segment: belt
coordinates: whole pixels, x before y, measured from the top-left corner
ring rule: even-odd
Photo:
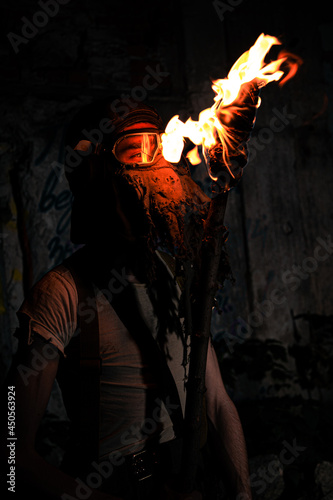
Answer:
[[[181,457],[182,440],[177,439],[155,446],[148,446],[140,452],[125,456],[125,461],[121,466],[115,467],[111,478],[102,486],[102,490],[126,499],[145,500],[158,498],[157,492],[169,478],[179,473]]]
[[[159,469],[163,469],[166,474],[177,474],[180,470],[181,461],[182,441],[181,439],[175,439],[152,447],[150,446],[141,451],[125,457],[125,462],[135,480],[139,482],[150,477]]]
[[[144,481],[151,478],[155,474],[160,466],[160,460],[159,455],[157,451],[144,449],[144,450],[129,456],[125,457],[125,463],[127,467],[131,477],[137,482]]]

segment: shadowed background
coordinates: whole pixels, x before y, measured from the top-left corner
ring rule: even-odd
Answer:
[[[274,82],[261,91],[262,102],[250,144],[250,159],[242,180],[229,196],[226,220],[230,233],[227,245],[234,278],[218,295],[219,312],[214,312],[212,330],[225,384],[240,413],[249,449],[255,498],[271,499],[297,498],[327,498],[333,494],[332,417],[333,327],[332,274],[333,252],[332,193],[333,189],[332,150],[333,116],[332,108],[333,86],[333,21],[330,9],[318,3],[249,0],[144,2],[69,1],[58,6],[58,11],[46,15],[43,1],[17,1],[2,6],[1,71],[0,274],[1,375],[2,381],[16,347],[12,335],[17,325],[16,312],[29,288],[49,269],[76,250],[69,238],[71,197],[62,169],[65,152],[65,134],[72,129],[73,141],[82,130],[92,133],[99,126],[98,102],[104,99],[116,100],[121,96],[130,103],[143,100],[157,108],[166,123],[175,114],[196,119],[201,110],[212,105],[211,80],[225,77],[235,60],[252,45],[261,32],[281,38],[283,48],[298,55],[304,61],[295,77],[281,88]],[[51,428],[56,442],[66,418],[56,391],[49,407],[42,452],[51,460],[57,461],[57,447],[50,436]],[[207,188],[209,182],[202,167],[193,168],[193,174],[200,185]],[[70,125],[75,115],[83,109],[74,128]],[[295,452],[295,443],[304,449]],[[274,48],[272,52],[275,57],[280,48]]]

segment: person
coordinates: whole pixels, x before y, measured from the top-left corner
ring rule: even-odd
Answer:
[[[167,499],[214,498],[199,477],[193,493],[182,493],[178,488],[181,466],[182,437],[191,343],[186,335],[186,269],[195,267],[210,199],[193,180],[184,158],[176,165],[165,161],[161,147],[162,121],[155,109],[140,103],[122,115],[107,108],[109,131],[98,144],[81,137],[67,159],[66,174],[73,197],[71,233],[72,242],[84,245],[68,259],[51,270],[34,286],[18,311],[19,327],[15,333],[20,345],[9,378],[16,391],[16,460],[22,499],[31,490],[44,499]],[[214,463],[232,498],[251,500],[246,445],[238,413],[224,386],[214,348],[209,342],[204,394],[203,443],[213,442]],[[36,436],[56,378],[60,386],[65,406],[71,422],[70,439],[61,467],[57,468],[45,461],[35,448]],[[36,368],[36,357],[42,361]],[[74,165],[73,158],[81,158]]]

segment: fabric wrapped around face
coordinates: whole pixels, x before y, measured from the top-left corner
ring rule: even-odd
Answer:
[[[118,177],[135,191],[138,203],[144,213],[144,217],[148,222],[149,230],[147,234],[150,246],[159,243],[164,245],[174,254],[182,257],[186,255],[191,258],[195,253],[202,238],[203,221],[206,217],[210,199],[192,179],[187,168],[180,163],[176,165],[168,163],[161,155],[153,166],[129,168],[124,166],[116,173]]]

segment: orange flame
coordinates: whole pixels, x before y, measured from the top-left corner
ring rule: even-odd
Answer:
[[[201,161],[202,161],[198,151],[198,147],[196,145],[195,148],[194,148],[187,153],[186,157],[188,158],[192,165],[196,165],[201,163]]]
[[[292,54],[281,52],[277,60],[265,64],[264,59],[272,46],[281,43],[276,37],[261,34],[251,48],[240,56],[229,72],[227,78],[213,81],[212,89],[216,93],[213,106],[200,112],[198,121],[193,121],[190,117],[185,123],[180,120],[178,115],[174,116],[167,125],[165,131],[161,138],[162,142],[163,154],[166,160],[172,163],[179,163],[184,145],[184,137],[189,138],[196,146],[187,156],[192,164],[198,164],[200,159],[197,146],[201,145],[205,159],[209,149],[219,140],[223,143],[228,139],[228,135],[222,124],[217,117],[216,111],[222,107],[228,106],[236,100],[242,84],[256,80],[259,87],[263,86],[272,81],[279,81],[285,73],[280,68],[284,62],[289,71],[280,84],[283,84],[296,73],[301,60]],[[260,98],[257,106],[260,107]]]

